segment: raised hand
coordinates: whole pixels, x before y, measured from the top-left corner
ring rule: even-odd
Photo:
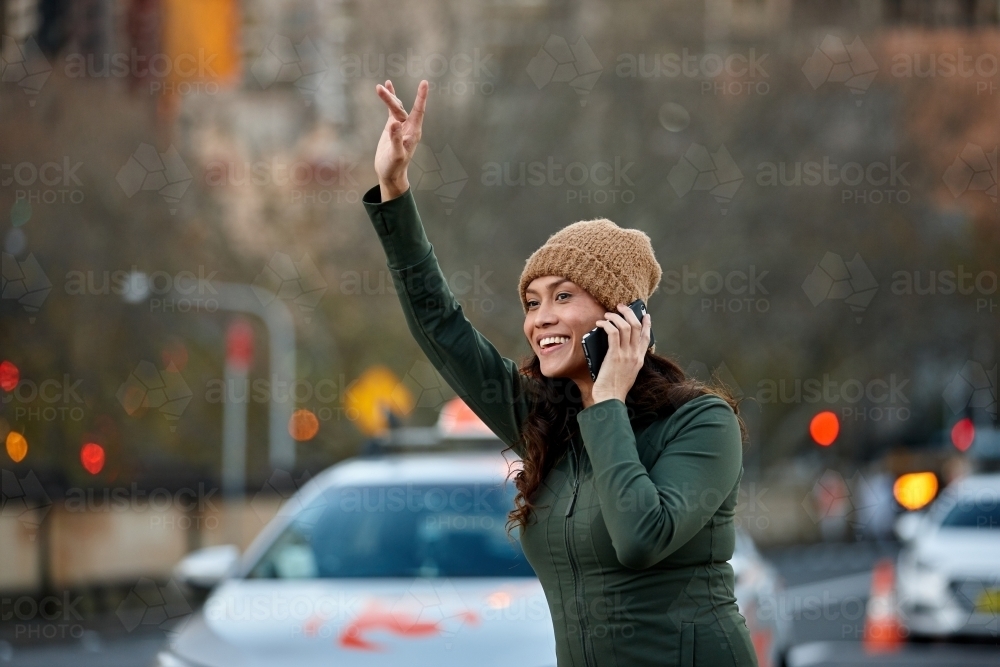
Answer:
[[[406,112],[401,101],[396,95],[391,81],[387,80],[384,85],[376,84],[376,92],[385,103],[388,109],[388,118],[377,147],[374,165],[379,181],[382,202],[399,196],[408,189],[407,168],[421,137],[425,106],[429,84],[425,79],[420,81],[415,101],[410,112]]]

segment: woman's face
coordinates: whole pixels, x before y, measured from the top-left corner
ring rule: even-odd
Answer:
[[[527,311],[524,323],[524,332],[533,350],[538,357],[543,375],[552,378],[564,377],[574,380],[591,381],[581,343],[583,335],[596,327],[597,320],[602,319],[607,310],[585,290],[569,280],[558,276],[545,276],[534,279],[526,288]]]

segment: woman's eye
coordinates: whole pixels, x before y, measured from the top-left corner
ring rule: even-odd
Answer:
[[[572,296],[568,293],[562,292],[564,293],[560,293],[557,295],[557,299],[562,296],[568,296],[566,297]]]

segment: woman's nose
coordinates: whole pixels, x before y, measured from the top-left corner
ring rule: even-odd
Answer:
[[[552,323],[556,318],[552,304],[546,301],[539,304],[536,314],[536,322],[543,323]]]

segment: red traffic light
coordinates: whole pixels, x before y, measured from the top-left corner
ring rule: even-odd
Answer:
[[[245,320],[240,318],[233,321],[227,330],[226,351],[227,363],[244,371],[249,368],[253,357],[253,327]]]
[[[826,447],[832,444],[836,439],[839,433],[839,420],[835,413],[831,411],[824,411],[815,415],[810,422],[809,430],[812,438],[818,445]]]
[[[951,429],[951,440],[953,445],[959,450],[963,452],[967,451],[972,444],[975,438],[975,427],[971,419],[967,417],[958,421]]]
[[[93,475],[99,474],[103,468],[105,463],[105,450],[101,445],[94,443],[85,443],[81,449],[80,454],[81,463],[85,470]]]
[[[14,390],[17,386],[19,382],[19,370],[12,362],[5,360],[0,363],[0,388],[9,392]]]

